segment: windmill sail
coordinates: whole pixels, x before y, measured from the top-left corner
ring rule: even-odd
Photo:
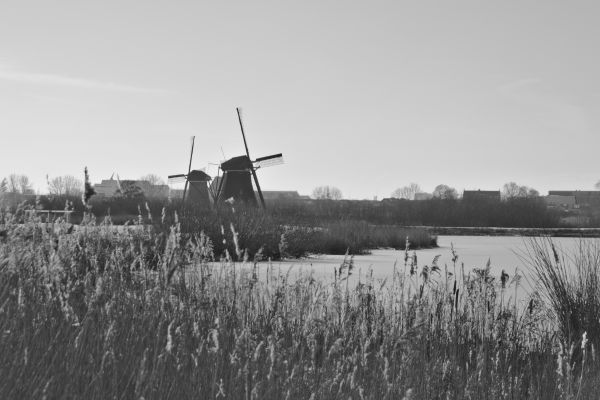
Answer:
[[[272,155],[258,158],[253,162],[256,169],[257,168],[262,168],[283,164],[284,162],[283,155],[280,153]]]
[[[234,157],[221,163],[220,168],[223,174],[218,180],[211,185],[211,189],[214,188],[216,202],[221,203],[232,199],[236,202],[258,205],[254,189],[252,183],[253,179],[262,208],[266,208],[264,199],[259,182],[257,177],[256,170],[260,168],[283,163],[283,157],[281,153],[271,155],[259,158],[253,161],[250,155],[243,125],[240,108],[236,108],[239,123],[246,153],[245,155]]]
[[[184,174],[177,174],[175,175],[169,175],[168,178],[168,182],[171,184],[182,183],[186,181],[186,175]]]

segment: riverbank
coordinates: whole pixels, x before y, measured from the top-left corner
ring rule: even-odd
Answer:
[[[209,240],[214,259],[227,258],[227,255],[236,255],[238,259],[266,260],[297,259],[316,254],[355,255],[369,254],[372,250],[382,248],[405,249],[428,249],[437,247],[437,236],[431,235],[424,229],[411,229],[400,226],[386,226],[369,224],[363,221],[349,220],[326,222],[312,226],[290,224],[266,214],[251,210],[251,212],[230,213],[229,215],[206,214],[200,217],[165,219],[153,219],[151,215],[141,215],[125,224],[113,224],[111,217],[98,220],[92,217],[81,224],[67,223],[60,218],[52,222],[45,222],[41,217],[31,213],[12,214],[10,224],[3,224],[0,219],[0,236],[7,235],[11,224],[15,232],[27,231],[34,226],[41,230],[58,234],[92,230],[112,234],[119,232],[140,232],[155,235],[160,242],[174,229],[178,230],[181,240]]]
[[[423,229],[433,235],[473,236],[524,236],[528,237],[537,236],[562,237],[579,237],[600,238],[600,228],[518,228],[496,227],[448,227],[426,226],[409,226],[405,228]]]

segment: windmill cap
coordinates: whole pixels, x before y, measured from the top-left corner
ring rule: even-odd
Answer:
[[[204,172],[200,170],[193,170],[189,173],[188,177],[188,181],[210,181],[212,178]]]
[[[221,164],[221,168],[223,171],[246,170],[252,169],[252,164],[250,160],[247,156],[243,155],[243,156],[234,157],[226,161]]]

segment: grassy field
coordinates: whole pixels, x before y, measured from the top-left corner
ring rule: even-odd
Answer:
[[[598,249],[582,249],[581,258],[565,258],[543,243],[532,243],[531,253],[545,291],[522,306],[514,301],[519,282],[519,276],[490,276],[489,267],[465,272],[456,254],[453,265],[418,265],[407,250],[405,261],[385,282],[366,278],[356,286],[349,286],[347,277],[356,269],[350,256],[339,266],[331,282],[322,283],[309,274],[295,278],[271,266],[262,272],[254,262],[239,263],[245,254],[233,238],[233,248],[220,263],[213,263],[215,245],[204,233],[186,237],[175,223],[167,234],[141,226],[134,230],[116,230],[110,225],[88,221],[79,229],[71,232],[68,224],[56,224],[51,230],[33,220],[20,225],[11,214],[0,215],[0,399],[46,398],[125,399],[504,399],[596,399],[600,389],[600,371],[597,350],[600,343],[598,288]],[[581,267],[574,272],[569,268],[574,262]]]

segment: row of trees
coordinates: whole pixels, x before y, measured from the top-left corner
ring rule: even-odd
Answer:
[[[311,196],[313,199],[326,200],[341,200],[343,196],[341,190],[336,187],[332,186],[319,186],[314,189]]]
[[[83,181],[71,175],[66,175],[53,178],[47,180],[48,188],[48,194],[59,196],[69,196],[80,195],[83,190]],[[0,180],[0,193],[13,193],[27,195],[35,194],[32,183],[28,176],[20,174],[12,174]]]
[[[361,220],[377,224],[421,225],[448,226],[488,226],[543,227],[558,226],[560,214],[547,208],[544,201],[529,188],[509,183],[503,189],[506,195],[512,197],[502,202],[485,199],[465,199],[459,200],[455,189],[445,185],[437,185],[434,199],[423,201],[413,201],[373,202],[342,200],[342,193],[337,187],[329,186],[314,188],[313,197],[317,199],[340,200],[334,201],[299,202],[295,201],[273,203],[269,205],[269,213],[279,215],[291,224],[300,223],[309,225],[318,221]],[[177,208],[177,202],[167,203],[165,199],[147,197],[143,193],[135,197],[136,189],[128,190],[128,181],[123,180],[121,184],[123,195],[103,199],[99,197],[93,207],[94,213],[100,217],[110,214],[117,221],[123,222],[136,216],[146,201],[153,212],[157,212],[164,206]],[[63,177],[48,180],[48,190],[55,196],[39,196],[38,200],[42,209],[60,209],[65,206],[65,199],[72,205],[76,213],[81,213],[83,209],[81,200],[82,182],[72,177]],[[22,192],[31,187],[29,180],[13,177],[3,180],[7,190]],[[412,188],[412,193],[419,193],[416,183]],[[149,181],[153,178],[144,177]]]
[[[32,194],[34,193],[31,181],[29,179],[26,175],[12,174],[7,177],[2,179],[0,182],[0,192],[12,193],[27,194]]]
[[[503,199],[528,198],[540,197],[539,191],[531,187],[520,185],[512,181],[504,184],[501,190],[501,196]],[[317,199],[342,200],[342,192],[337,187],[331,186],[319,186],[313,190],[311,198]],[[392,192],[391,197],[401,199],[414,200],[417,194],[423,192],[419,184],[414,182],[399,188]],[[431,194],[433,198],[446,199],[456,199],[460,198],[460,194],[456,189],[445,184],[441,184],[436,186]],[[595,189],[600,190],[600,180],[594,185]]]
[[[83,181],[71,175],[64,175],[47,180],[48,188],[48,194],[59,196],[76,196],[81,194],[83,190]],[[29,178],[25,175],[19,174],[12,174],[0,181],[0,193],[34,194],[33,185]],[[508,182],[502,186],[501,195],[503,199],[539,197],[540,193],[535,189],[527,186],[519,185],[514,182]],[[311,198],[316,199],[340,200],[343,198],[341,190],[334,186],[319,186],[314,189]],[[416,195],[423,192],[419,184],[413,182],[406,186],[401,187],[392,192],[391,197],[401,199],[414,200]],[[440,184],[435,187],[432,193],[432,197],[442,199],[456,199],[461,196],[456,189],[445,184]],[[148,174],[138,179],[141,181],[146,181],[153,185],[164,185],[165,181],[159,176],[155,174]],[[600,180],[594,185],[595,189],[600,190]]]
[[[72,175],[65,175],[52,178],[47,177],[47,188],[49,195],[58,196],[79,196],[83,193],[84,184],[82,180]],[[14,173],[0,180],[0,193],[13,193],[27,195],[35,194],[33,184],[27,175]],[[139,180],[148,182],[153,185],[164,185],[165,181],[159,176],[155,174],[149,174],[141,177]],[[134,181],[122,181],[128,183]],[[129,188],[128,184],[125,185]]]
[[[418,183],[411,183],[408,185],[397,189],[392,193],[391,197],[401,199],[414,200],[417,193],[424,193]],[[443,199],[455,199],[459,197],[459,195],[456,189],[444,184],[441,184],[436,186],[432,194],[433,197]]]
[[[505,199],[522,198],[532,198],[539,197],[540,193],[536,189],[526,186],[520,186],[514,182],[510,182],[503,185],[501,196]]]
[[[513,181],[504,184],[501,190],[501,197],[504,199],[527,198],[533,198],[541,196],[539,191],[531,187],[520,185]],[[419,184],[414,182],[399,188],[392,192],[391,197],[401,199],[414,200],[417,194],[423,192]],[[317,199],[325,199],[338,200],[342,199],[342,193],[338,188],[331,186],[321,186],[314,189],[312,194],[312,198]],[[461,196],[456,189],[445,184],[440,184],[435,187],[432,193],[432,197],[442,199],[456,199]],[[594,186],[595,190],[600,190],[600,180]]]
[[[502,198],[506,199],[539,197],[539,192],[532,188],[525,186],[521,186],[514,182],[509,182],[504,184],[501,193]],[[391,197],[401,199],[414,200],[418,193],[423,193],[418,183],[411,183],[408,185],[397,189],[392,193]],[[431,197],[442,199],[456,199],[460,197],[458,191],[454,188],[444,184],[436,185]],[[600,190],[600,181],[597,186]]]

